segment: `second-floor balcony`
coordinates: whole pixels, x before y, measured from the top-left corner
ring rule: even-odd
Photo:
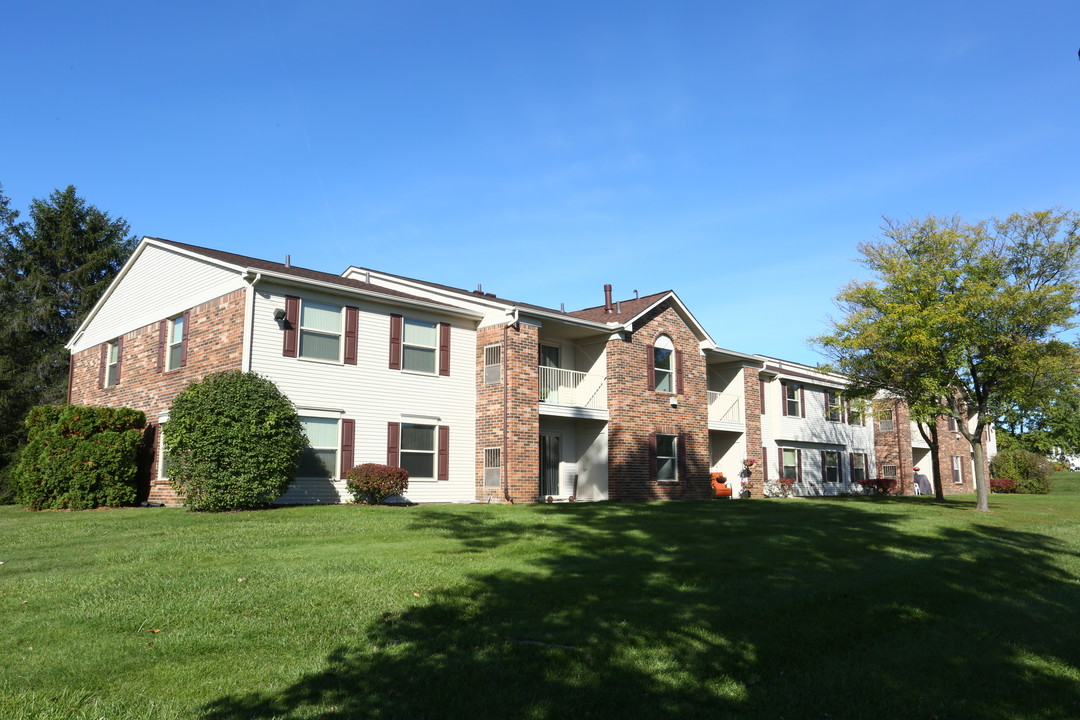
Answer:
[[[728,426],[744,424],[741,399],[740,395],[708,391],[708,416],[710,425],[724,425]]]
[[[557,406],[607,412],[607,382],[605,376],[560,368],[540,366],[539,371],[539,402],[542,408],[546,406]]]

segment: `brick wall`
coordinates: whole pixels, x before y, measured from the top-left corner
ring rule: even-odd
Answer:
[[[754,487],[758,488],[760,496],[762,485],[764,464],[769,458],[763,457],[762,432],[762,415],[760,381],[758,368],[748,367],[743,367],[743,397],[745,405],[745,439],[747,451],[746,456],[754,459],[758,462],[750,468],[751,492],[752,497]]]
[[[155,322],[124,334],[120,382],[112,387],[98,388],[101,346],[94,346],[71,356],[70,402],[74,404],[111,407],[130,407],[144,411],[151,426],[147,433],[147,446],[141,455],[140,476],[144,485],[140,494],[154,501],[178,505],[178,498],[170,485],[157,479],[157,417],[170,407],[173,398],[191,382],[213,372],[241,369],[244,316],[245,291],[241,289],[191,308],[188,330],[187,365],[174,370],[158,372],[159,323]]]
[[[635,329],[630,338],[609,340],[607,347],[608,372],[609,442],[609,496],[612,500],[635,501],[670,499],[706,499],[712,494],[709,480],[710,458],[708,427],[707,379],[705,359],[700,352],[698,339],[674,309],[664,304],[635,322]],[[684,393],[676,395],[678,407],[669,404],[673,395],[652,390],[647,370],[647,349],[661,333],[670,336],[676,349],[682,350]],[[676,482],[659,482],[650,478],[649,433],[684,434],[685,445],[679,451],[684,453],[686,473]]]
[[[876,467],[870,469],[873,477],[883,477],[882,468],[885,464],[897,466],[898,494],[912,494],[913,460],[910,425],[910,416],[906,405],[898,400],[886,400],[875,403],[873,415],[875,448]],[[882,414],[886,408],[893,408],[894,429],[885,431],[881,430]]]
[[[502,325],[479,329],[477,339],[477,387],[476,438],[477,500],[504,500],[507,495],[515,502],[535,502],[539,495],[538,327],[523,322],[505,329]],[[505,375],[499,384],[484,385],[484,347],[493,344],[502,345]],[[485,489],[483,482],[483,450],[498,446],[502,451],[502,487]]]
[[[948,425],[948,419],[940,416],[937,423],[939,446],[939,460],[938,477],[941,481],[944,494],[954,494],[975,493],[974,465],[972,461],[972,449],[965,437],[954,430],[950,431]],[[952,463],[952,456],[961,456],[962,482],[958,483],[953,482]],[[989,481],[988,461],[984,463],[985,475]]]

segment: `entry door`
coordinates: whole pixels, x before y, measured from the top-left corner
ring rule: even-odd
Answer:
[[[540,495],[543,497],[559,495],[560,487],[560,478],[561,444],[559,435],[544,434],[540,435]]]

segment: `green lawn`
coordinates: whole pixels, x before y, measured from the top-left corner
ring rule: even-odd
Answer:
[[[973,498],[718,501],[651,505],[586,504],[534,506],[311,507],[206,516],[168,508],[32,514],[15,507],[0,508],[0,701],[1,718],[673,718],[1080,718],[1080,474],[1062,474],[1051,496],[991,496],[991,514],[973,513]]]

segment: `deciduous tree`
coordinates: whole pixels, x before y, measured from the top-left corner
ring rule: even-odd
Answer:
[[[986,427],[1006,407],[1021,401],[1040,370],[1067,361],[1076,351],[1058,336],[1072,327],[1078,304],[1078,256],[1080,252],[1080,214],[1058,210],[1013,214],[1006,219],[967,224],[958,218],[929,217],[904,223],[886,220],[880,240],[860,245],[861,262],[875,278],[851,283],[836,297],[844,317],[832,321],[831,332],[814,340],[862,391],[878,389],[898,394],[912,406],[913,417],[926,420],[939,412],[955,417],[958,429],[973,446],[978,510],[988,510],[988,488],[984,464]]]

